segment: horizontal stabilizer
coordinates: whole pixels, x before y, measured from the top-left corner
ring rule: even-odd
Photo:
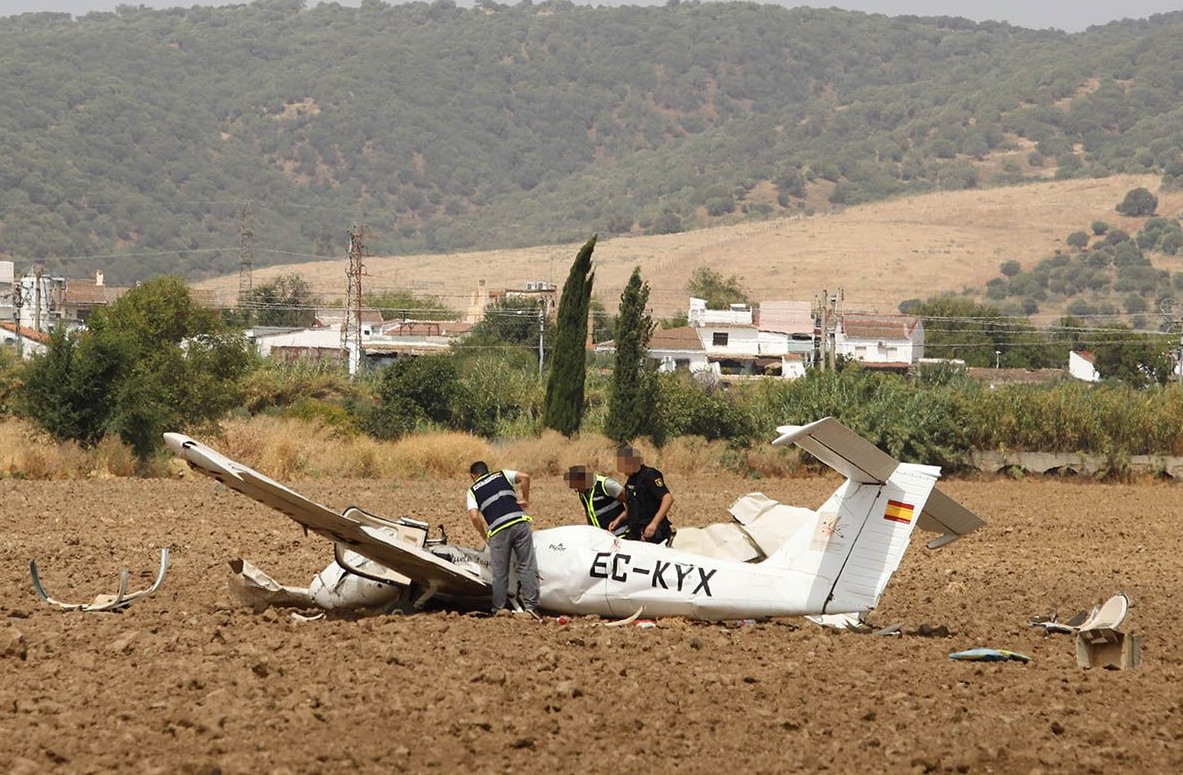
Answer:
[[[934,549],[948,544],[984,525],[984,521],[970,510],[947,495],[938,488],[934,488],[930,495],[916,524],[919,529],[943,534],[927,544],[928,548]]]
[[[827,417],[804,426],[782,426],[777,429],[782,435],[773,442],[774,447],[794,443],[829,467],[855,482],[862,484],[884,484],[899,465],[898,461],[832,417]]]

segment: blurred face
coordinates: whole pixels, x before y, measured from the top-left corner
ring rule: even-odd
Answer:
[[[630,475],[639,471],[642,463],[642,459],[640,455],[634,451],[628,453],[618,454],[616,460],[618,470],[626,474]]]
[[[587,490],[590,486],[590,477],[586,474],[574,474],[567,477],[567,483],[569,487],[574,490]]]

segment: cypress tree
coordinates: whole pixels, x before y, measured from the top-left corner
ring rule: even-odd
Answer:
[[[594,275],[591,261],[597,237],[593,236],[579,251],[572,265],[562,293],[557,318],[557,328],[546,394],[544,421],[545,425],[569,437],[578,431],[583,413],[586,372],[586,354],[587,320]]]
[[[652,431],[652,420],[655,407],[656,380],[654,371],[647,363],[648,348],[653,325],[652,317],[647,310],[650,286],[642,281],[639,268],[635,268],[622,296],[615,331],[615,365],[605,430],[607,436],[618,443],[627,443],[638,437]]]

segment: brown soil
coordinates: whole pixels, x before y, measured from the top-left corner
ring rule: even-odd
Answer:
[[[911,772],[1178,772],[1183,765],[1183,658],[1176,651],[1183,572],[1175,486],[1036,482],[953,482],[947,488],[990,522],[985,530],[936,553],[914,546],[888,589],[874,623],[947,624],[949,638],[879,638],[826,631],[798,619],[737,628],[665,620],[658,629],[606,629],[589,620],[539,625],[516,619],[477,619],[441,612],[297,622],[285,610],[257,614],[235,607],[226,589],[227,560],[243,555],[286,582],[305,584],[332,556],[325,541],[304,536],[292,522],[208,481],[0,482],[5,528],[0,535],[0,651],[17,651],[13,629],[22,633],[28,658],[0,657],[0,772],[128,773],[579,772]],[[1057,610],[1066,616],[1120,589],[1135,601],[1127,628],[1144,633],[1143,666],[1129,673],[1078,669],[1067,636],[1045,637],[1024,626],[1028,616]],[[353,502],[394,517],[404,513],[445,524],[468,543],[460,507],[464,484],[459,481],[394,485],[371,481],[307,484],[307,493],[337,508]],[[701,524],[721,516],[732,497],[756,487],[786,502],[816,505],[835,485],[834,479],[746,481],[709,476],[694,484],[674,482],[679,524]],[[49,592],[71,601],[113,591],[121,564],[133,569],[133,587],[149,583],[156,545],[173,547],[174,564],[161,592],[121,614],[64,614],[37,602],[28,583],[26,560],[37,557]],[[543,527],[578,512],[559,479],[541,479],[532,505]],[[946,655],[976,645],[1010,648],[1033,656],[1030,665],[958,663]]]

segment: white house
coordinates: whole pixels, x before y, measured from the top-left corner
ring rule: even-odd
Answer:
[[[22,357],[28,358],[36,354],[40,354],[46,351],[49,341],[49,335],[21,325],[19,330],[20,336],[19,344]],[[14,322],[0,320],[0,346],[15,352],[18,346],[17,326]]]
[[[661,371],[687,370],[693,372],[710,370],[711,366],[708,361],[706,351],[696,329],[688,326],[659,330],[653,333],[650,340],[649,357],[659,361]]]
[[[289,361],[302,360],[344,360],[344,352],[342,348],[340,325],[313,328],[271,329],[262,327],[246,332],[247,337],[255,343],[261,355],[282,357]]]
[[[751,326],[754,322],[753,310],[748,304],[733,304],[726,310],[713,310],[707,309],[707,301],[692,296],[689,300],[687,317],[689,326],[697,327],[714,324]]]
[[[12,320],[14,313],[13,298],[16,292],[14,287],[15,275],[15,267],[13,262],[8,260],[0,260],[0,320],[8,321]]]
[[[475,327],[471,323],[455,321],[390,321],[379,326],[372,336],[363,338],[363,352],[372,363],[377,359],[389,359],[405,356],[447,353],[453,344],[471,331]]]
[[[1093,383],[1101,381],[1101,377],[1096,368],[1094,354],[1088,351],[1070,351],[1069,362],[1068,370],[1071,377]]]
[[[876,315],[851,313],[840,316],[834,335],[834,347],[837,355],[882,368],[893,367],[905,368],[924,357],[924,330],[922,321],[918,317],[903,315]]]

